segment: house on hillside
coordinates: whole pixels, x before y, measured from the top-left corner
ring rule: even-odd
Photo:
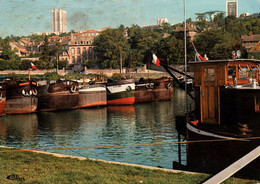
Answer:
[[[248,51],[248,54],[249,58],[256,59],[260,59],[260,40],[255,46]]]
[[[247,51],[248,51],[256,45],[260,40],[260,34],[255,34],[254,36],[252,32],[250,32],[249,35],[241,35],[242,45]]]
[[[28,55],[27,54],[26,48],[22,45],[17,42],[10,42],[10,47],[11,45],[12,50],[16,51],[14,52],[20,57]]]
[[[192,40],[193,40],[198,31],[197,30],[195,24],[186,24],[186,28],[187,36],[188,37]],[[181,33],[181,34],[183,33],[185,28],[184,29],[184,24],[182,24],[182,26],[176,28],[175,33]]]

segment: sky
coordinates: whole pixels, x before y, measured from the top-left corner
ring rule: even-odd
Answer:
[[[52,26],[51,13],[52,9],[64,9],[67,13],[67,31],[74,30],[83,30],[94,29],[98,30],[109,27],[116,28],[122,24],[126,27],[131,27],[133,24],[141,26],[148,25],[157,25],[157,18],[167,18],[170,24],[176,24],[184,21],[184,0],[0,0],[0,37],[4,38],[4,37],[12,35],[17,36],[27,36],[37,32],[52,32]],[[186,18],[192,18],[194,21],[196,17],[195,13],[203,13],[207,11],[217,10],[224,11],[226,10],[226,0],[186,0]],[[256,13],[260,13],[260,0],[238,0],[238,15],[243,12],[247,12],[251,14]]]

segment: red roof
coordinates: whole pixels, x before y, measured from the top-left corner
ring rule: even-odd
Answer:
[[[28,53],[27,52],[25,48],[19,48],[19,51],[24,53]]]
[[[254,47],[249,50],[249,52],[260,52],[260,40]]]
[[[95,30],[87,30],[82,33],[99,33],[99,31]]]

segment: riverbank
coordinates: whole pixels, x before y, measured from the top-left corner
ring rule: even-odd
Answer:
[[[127,164],[118,164],[106,161],[102,161],[93,159],[89,159],[82,157],[72,157],[55,154],[47,154],[38,152],[26,151],[2,152],[3,151],[18,150],[4,147],[0,147],[0,183],[76,183],[106,183],[110,184],[119,183],[144,183],[155,184],[160,183],[164,184],[168,183],[183,184],[181,183],[192,184],[201,183],[209,178],[210,175],[177,171],[173,170],[163,169],[133,165],[131,166]],[[243,180],[234,178],[230,178],[223,183],[231,184],[258,183],[255,181]]]

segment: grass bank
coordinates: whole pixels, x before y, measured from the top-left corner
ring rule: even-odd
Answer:
[[[166,184],[170,183],[179,184],[195,184],[203,182],[211,176],[204,174],[171,173],[159,170],[153,170],[136,167],[127,166],[115,164],[110,164],[99,161],[95,161],[87,159],[85,160],[80,160],[76,158],[62,158],[47,154],[38,153],[25,151],[26,152],[0,152],[0,183],[44,183],[60,183],[65,184],[80,183],[84,184],[88,183],[105,184],[113,184],[120,183],[135,184],[139,183],[146,184]],[[241,179],[230,178],[223,183],[232,184],[257,183],[256,181],[240,180]],[[7,148],[0,148],[0,151],[11,150]]]

